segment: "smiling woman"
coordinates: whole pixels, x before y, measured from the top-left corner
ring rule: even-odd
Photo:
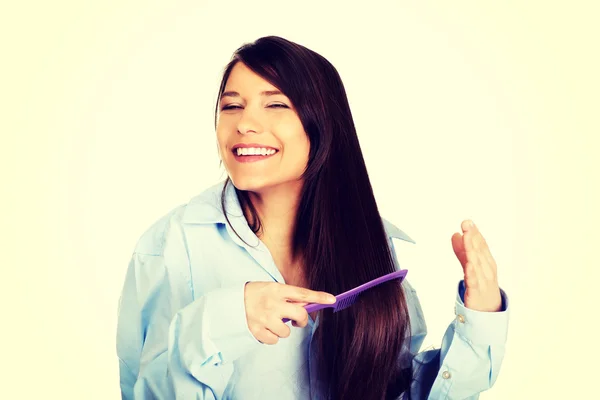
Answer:
[[[307,165],[310,143],[302,124],[289,98],[274,86],[251,70],[244,63],[236,63],[227,75],[226,86],[220,97],[218,119],[216,129],[221,158],[231,180],[237,189],[255,192],[262,191],[285,183],[286,190],[299,190],[301,186],[300,179]]]
[[[507,328],[508,302],[497,281],[496,265],[480,232],[469,220],[462,223],[462,232],[452,235],[452,245],[466,277],[459,282],[455,304],[456,314],[438,350],[419,352],[426,333],[420,302],[408,281],[390,281],[362,294],[353,306],[334,314],[330,308],[309,315],[305,307],[309,303],[333,304],[337,295],[399,269],[392,238],[412,242],[410,237],[380,216],[370,183],[344,87],[336,69],[320,54],[282,38],[269,36],[238,48],[224,72],[215,113],[215,125],[220,157],[229,177],[158,220],[140,239],[128,270],[121,300],[117,341],[123,399],[164,399],[185,398],[208,399],[473,399],[494,384],[502,361]]]

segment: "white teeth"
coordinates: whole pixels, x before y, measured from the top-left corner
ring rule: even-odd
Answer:
[[[264,155],[262,156],[270,155],[274,154],[276,151],[275,149],[259,148],[237,148],[237,154],[238,156],[247,155]]]

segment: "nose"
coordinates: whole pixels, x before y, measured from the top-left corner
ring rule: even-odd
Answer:
[[[246,107],[242,112],[240,118],[238,122],[237,129],[240,134],[244,135],[261,132],[262,127],[256,116],[250,109],[250,107]]]

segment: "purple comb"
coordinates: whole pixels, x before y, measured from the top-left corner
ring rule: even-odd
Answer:
[[[305,308],[309,314],[310,313],[327,308],[334,308],[334,312],[337,312],[349,307],[353,304],[361,293],[378,285],[387,281],[398,278],[402,281],[405,277],[408,271],[406,270],[401,270],[390,273],[377,278],[336,296],[336,302],[332,304],[323,304],[315,303],[307,304]],[[285,318],[282,321],[286,323],[290,320]]]

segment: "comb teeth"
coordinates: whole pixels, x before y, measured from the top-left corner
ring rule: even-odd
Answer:
[[[350,306],[355,302],[358,297],[359,293],[357,293],[342,300],[337,303],[336,304],[334,308],[334,312],[337,312],[349,307]]]

